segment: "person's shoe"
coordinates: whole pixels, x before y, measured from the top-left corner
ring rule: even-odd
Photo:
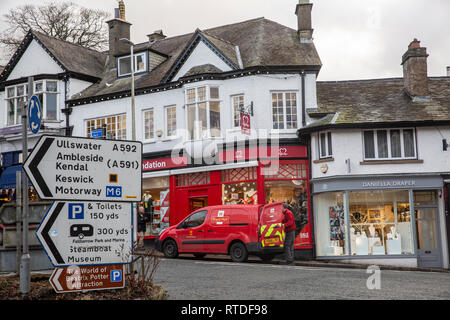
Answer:
[[[290,261],[292,262],[286,262],[286,265],[292,266],[296,266],[295,265],[294,261]]]

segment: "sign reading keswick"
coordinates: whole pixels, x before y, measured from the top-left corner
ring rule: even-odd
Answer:
[[[142,144],[138,142],[107,140],[96,140],[80,138],[72,138],[56,136],[42,136],[33,151],[27,159],[24,165],[24,169],[39,195],[40,199],[57,200],[133,202],[141,199]]]

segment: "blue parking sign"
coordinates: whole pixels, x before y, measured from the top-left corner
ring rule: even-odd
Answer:
[[[122,280],[122,270],[118,269],[119,270],[111,270],[110,275],[110,281],[113,282],[121,282]]]

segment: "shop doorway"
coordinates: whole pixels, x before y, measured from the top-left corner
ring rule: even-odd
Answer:
[[[419,192],[414,192],[415,213],[417,236],[417,245],[418,267],[429,268],[442,268],[442,263],[441,248],[440,244],[438,210],[437,200],[435,191],[421,191]]]
[[[190,198],[189,199],[189,213],[191,213],[197,210],[208,206],[208,197],[192,197]]]
[[[445,208],[445,212],[447,239],[447,247],[449,256],[450,258],[450,184],[446,183],[444,189]]]

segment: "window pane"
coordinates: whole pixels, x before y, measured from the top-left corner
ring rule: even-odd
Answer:
[[[46,84],[46,90],[49,92],[57,92],[57,82],[55,81],[47,81]]]
[[[206,99],[206,87],[201,87],[197,89],[197,101],[205,101]]]
[[[7,113],[8,111],[7,120],[7,125],[14,125],[15,123],[15,117],[14,119],[15,113],[15,99],[9,99],[7,103]]]
[[[22,112],[23,106],[25,102],[25,97],[21,97],[23,98],[17,98],[16,101],[16,109],[17,107],[16,116],[16,124],[20,124],[22,119]]]
[[[296,94],[294,93],[286,93],[286,128],[289,129],[296,129],[297,127],[297,109]]]
[[[210,126],[211,136],[214,137],[219,137],[221,136],[220,129],[220,102],[210,102]]]
[[[378,158],[388,158],[388,148],[387,135],[387,131],[385,130],[381,130],[377,131],[377,138],[378,154]]]
[[[415,157],[415,153],[414,136],[414,131],[411,129],[406,129],[408,130],[403,130],[404,144],[405,157]]]
[[[141,71],[145,71],[145,54],[135,55],[135,71],[137,72]]]
[[[401,157],[401,149],[400,134],[400,130],[392,130],[390,131],[391,147],[391,154],[393,158],[397,157]]]
[[[15,95],[15,89],[13,86],[12,88],[8,88],[7,91],[7,95],[8,99],[10,97],[14,97]]]
[[[187,106],[187,120],[188,130],[190,137],[188,138],[192,140],[196,139],[195,133],[196,133],[195,127],[196,115],[196,111],[195,104],[191,104]]]
[[[199,129],[199,134],[198,136],[199,138],[206,137],[207,133],[207,128],[208,130],[207,123],[207,103],[199,103],[198,106],[198,113],[199,117],[198,122]]]
[[[43,83],[41,82],[37,83],[35,83],[35,93],[42,92],[43,90]]]
[[[233,104],[234,122],[234,127],[239,127],[240,125],[240,111],[242,106],[243,108],[244,104],[244,96],[242,95],[240,96],[234,96],[233,99]]]
[[[344,193],[339,192],[337,193],[325,193],[314,196],[314,213],[317,225],[316,230],[317,252],[318,256],[337,256],[348,255],[346,241],[346,221],[345,216]]]
[[[47,117],[45,117],[49,120],[57,120],[57,94],[47,94],[46,99],[46,107]]]
[[[326,155],[326,135],[325,133],[321,133],[320,136],[320,155],[321,157],[325,157]]]
[[[219,88],[217,87],[211,87],[210,90],[210,98],[213,99],[219,99]]]
[[[195,93],[195,89],[188,89],[186,92],[187,100],[186,98],[187,103],[192,103],[196,101],[195,97],[196,97]]]
[[[185,220],[185,225],[187,228],[191,228],[196,227],[202,225],[206,217],[207,213],[207,211],[201,211],[192,215]]]
[[[120,58],[119,61],[119,75],[130,74],[131,72],[131,59],[130,57],[126,57],[124,58]]]
[[[374,132],[372,131],[364,131],[364,142],[365,158],[367,159],[371,159],[375,158],[374,141]]]
[[[359,191],[349,192],[349,209],[350,225],[351,255],[378,255],[411,254],[414,252],[411,221],[410,217],[409,194],[408,190],[392,191]]]
[[[283,94],[281,93],[273,93],[272,96],[272,103],[273,123],[273,129],[284,129],[283,110]]]
[[[154,115],[153,110],[148,110],[150,111],[146,111],[144,115],[145,135],[145,139],[154,139]]]
[[[25,93],[24,86],[18,86],[17,89],[17,96],[24,96]]]
[[[328,137],[328,156],[331,156],[333,154],[332,151],[332,141],[331,132],[329,132],[327,133]]]
[[[418,249],[438,249],[437,239],[437,235],[436,224],[435,220],[416,220],[417,236],[417,241]]]
[[[174,106],[170,107],[167,107],[166,109],[167,129],[167,136],[172,136],[174,133],[176,129],[176,107]]]

